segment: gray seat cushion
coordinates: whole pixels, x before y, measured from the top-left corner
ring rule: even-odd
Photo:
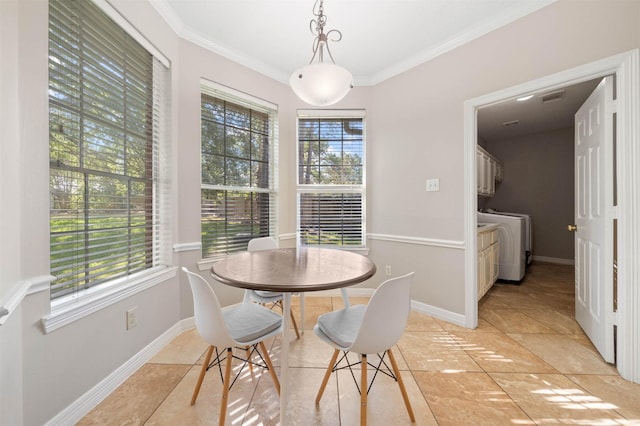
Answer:
[[[280,327],[282,320],[282,316],[268,309],[253,303],[242,303],[224,310],[223,311],[224,319],[230,334],[234,340],[244,343],[252,341],[259,338]]]
[[[361,324],[366,309],[366,305],[355,305],[348,308],[320,315],[317,323],[319,328],[325,335],[339,346],[345,348],[350,347],[356,337]]]
[[[267,298],[270,298],[279,299],[283,297],[282,293],[280,293],[269,291],[255,290],[255,293],[259,296]]]

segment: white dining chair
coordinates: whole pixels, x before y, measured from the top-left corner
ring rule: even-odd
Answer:
[[[410,289],[414,274],[413,272],[403,276],[387,280],[378,287],[367,305],[352,305],[340,310],[327,313],[320,316],[313,330],[319,338],[334,347],[334,352],[328,366],[316,398],[316,404],[320,403],[321,398],[331,374],[339,369],[346,368],[350,369],[354,378],[352,367],[360,364],[361,376],[359,391],[361,396],[360,417],[360,425],[366,425],[367,413],[367,395],[378,373],[381,372],[388,375],[397,381],[411,421],[415,423],[415,417],[394,356],[391,349],[397,342],[404,332],[410,311]],[[351,364],[347,356],[348,351],[360,354],[360,361]],[[373,367],[375,372],[370,384],[368,385],[367,366]],[[375,365],[368,361],[368,354],[378,354],[378,360]],[[386,365],[385,356],[386,354],[391,364],[391,369]],[[338,356],[341,351],[345,354],[337,361]],[[347,364],[343,367],[339,366],[343,361]]]
[[[278,292],[254,290],[247,289],[244,294],[244,301],[248,301],[250,300],[264,305],[269,304],[273,304],[279,307],[281,311],[284,311],[283,300],[283,294]],[[278,242],[272,237],[260,237],[249,240],[247,251],[256,251],[274,249],[278,249]],[[300,334],[293,310],[291,310],[290,315],[295,332],[298,339],[300,338]],[[301,297],[301,308],[303,302]]]
[[[205,342],[210,345],[191,399],[191,405],[195,405],[205,374],[211,368],[217,365],[222,378],[222,364],[226,359],[223,381],[223,391],[220,404],[219,425],[224,425],[228,400],[229,390],[246,365],[256,365],[269,370],[277,392],[280,393],[280,384],[274,369],[267,349],[264,343],[265,340],[282,333],[282,316],[260,305],[253,303],[242,303],[222,308],[214,291],[207,281],[201,276],[183,267],[182,270],[186,273],[192,291],[194,303],[194,314],[196,329]],[[244,362],[235,379],[231,381],[232,358],[238,359]],[[240,347],[248,354],[246,359],[233,354],[233,347]],[[254,362],[252,358],[256,352],[264,364]],[[214,349],[216,353],[215,359],[211,361]]]

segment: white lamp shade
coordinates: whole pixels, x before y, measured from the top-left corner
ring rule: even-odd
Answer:
[[[319,106],[324,106],[331,105],[341,100],[348,93],[352,86],[353,78],[349,71],[337,65],[330,63],[314,63],[295,71],[290,78],[290,86],[299,98],[312,105]]]

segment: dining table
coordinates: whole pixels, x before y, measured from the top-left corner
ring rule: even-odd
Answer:
[[[215,280],[230,286],[246,289],[279,292],[283,293],[283,328],[281,356],[280,426],[287,423],[286,408],[290,390],[288,361],[289,351],[289,337],[291,322],[290,315],[292,294],[345,288],[366,281],[376,273],[376,266],[370,259],[353,251],[331,248],[308,246],[235,253],[218,261],[211,266],[211,274]]]

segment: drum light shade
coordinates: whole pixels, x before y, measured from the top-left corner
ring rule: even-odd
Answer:
[[[326,106],[334,104],[344,98],[351,88],[353,82],[353,78],[350,72],[344,68],[331,63],[317,63],[310,64],[294,72],[290,78],[290,86],[299,98],[305,102],[317,106]]]

